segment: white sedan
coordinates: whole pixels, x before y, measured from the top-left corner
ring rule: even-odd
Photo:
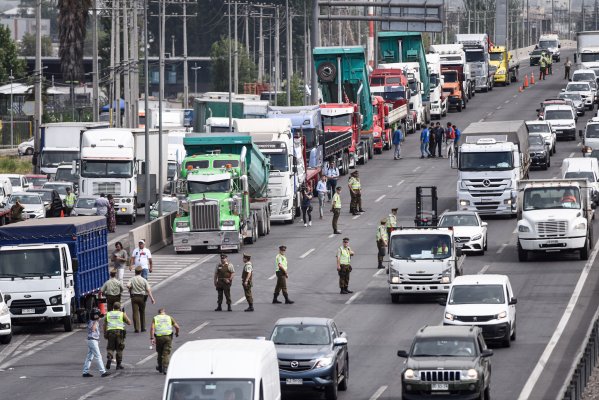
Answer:
[[[34,151],[34,139],[33,137],[23,142],[18,145],[17,149],[19,156],[26,155],[32,155]]]
[[[440,227],[453,227],[457,247],[461,248],[463,252],[474,252],[483,254],[487,248],[487,222],[482,221],[478,213],[471,211],[450,211],[444,213],[440,218],[438,225]]]

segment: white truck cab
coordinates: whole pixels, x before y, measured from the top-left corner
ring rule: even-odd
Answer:
[[[599,167],[597,158],[591,157],[579,157],[575,158],[567,158],[562,161],[562,179],[585,179],[589,182],[591,199],[595,205],[599,200]]]
[[[2,175],[0,175],[0,207],[8,203],[8,198],[12,195],[13,191],[11,180],[6,176]]]
[[[448,114],[448,98],[442,93],[443,80],[443,76],[441,73],[440,55],[435,53],[431,53],[426,55],[426,59],[429,71],[430,79],[430,95],[431,111],[430,109],[431,118],[435,117],[435,118],[440,119]]]
[[[594,117],[587,122],[584,132],[579,131],[582,137],[584,146],[590,147],[592,150],[599,149],[599,117]]]

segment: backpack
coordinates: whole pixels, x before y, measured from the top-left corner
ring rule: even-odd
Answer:
[[[453,128],[451,127],[449,128],[447,128],[445,132],[446,139],[455,139],[455,132]]]

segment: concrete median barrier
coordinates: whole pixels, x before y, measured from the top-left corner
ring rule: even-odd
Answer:
[[[172,243],[172,223],[176,213],[172,213],[140,226],[129,231],[127,242],[130,251],[135,248],[139,240],[144,240],[147,248],[148,248],[153,252],[167,246]]]

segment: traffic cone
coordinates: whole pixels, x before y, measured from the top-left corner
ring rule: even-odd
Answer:
[[[105,297],[101,297],[99,298],[98,299],[98,307],[100,311],[100,312],[103,316],[107,314],[107,300]]]
[[[534,73],[535,72],[531,72],[531,79],[530,84],[533,85],[535,84]]]
[[[528,88],[528,77],[529,76],[525,75],[523,86],[524,89]]]
[[[63,218],[64,216],[64,210],[61,210],[60,213],[60,217]]]

